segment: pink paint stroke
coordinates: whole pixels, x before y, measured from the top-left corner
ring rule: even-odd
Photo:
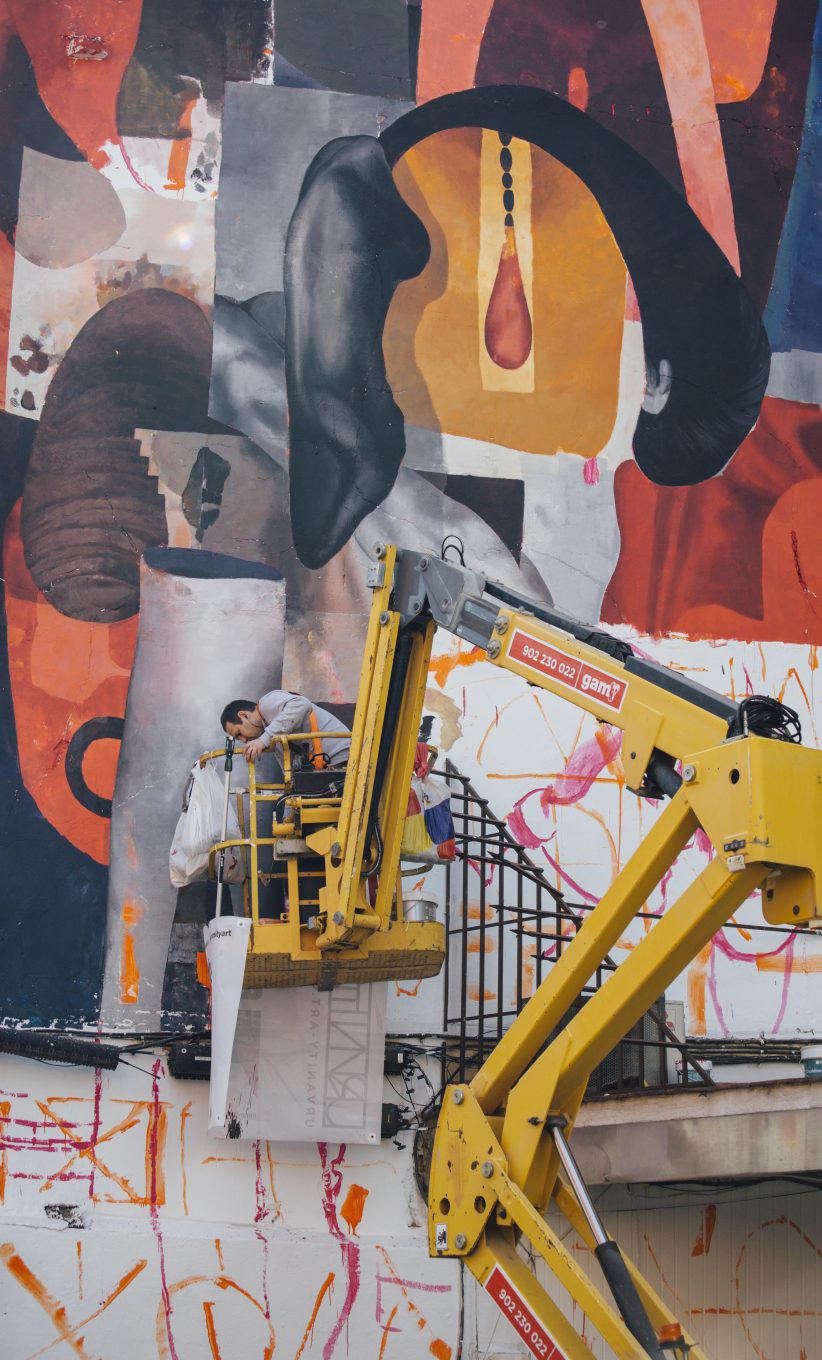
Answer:
[[[584,484],[594,486],[598,484],[600,479],[600,471],[598,462],[598,458],[595,456],[586,460],[583,467]]]
[[[339,1242],[346,1282],[346,1293],[335,1325],[323,1348],[323,1360],[330,1360],[342,1331],[348,1324],[349,1317],[360,1288],[360,1243],[343,1235],[337,1216],[337,1204],[342,1186],[342,1166],[347,1145],[340,1143],[337,1157],[329,1160],[327,1143],[321,1142],[318,1146],[322,1171],[322,1207],[329,1233]]]

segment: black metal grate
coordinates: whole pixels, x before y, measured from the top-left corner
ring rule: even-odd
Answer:
[[[449,784],[458,860],[446,866],[446,899],[449,904],[445,964],[445,1032],[443,1083],[469,1081],[582,925],[591,907],[567,901],[471,784],[450,761],[435,772]],[[642,1089],[661,1089],[687,1080],[712,1085],[712,1079],[665,1022],[663,997],[591,1074],[587,1095]],[[607,956],[562,1022],[571,1020],[617,965]],[[669,1057],[680,1057],[680,1072]]]

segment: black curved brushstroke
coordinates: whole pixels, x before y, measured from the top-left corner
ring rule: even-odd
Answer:
[[[426,229],[398,193],[382,149],[375,138],[360,136],[333,140],[318,153],[308,169],[288,232],[285,255],[286,339],[286,382],[290,419],[290,489],[294,548],[305,566],[321,567],[344,545],[363,516],[382,502],[394,483],[405,449],[403,418],[388,384],[382,350],[382,333],[388,308],[398,283],[420,273],[430,256]]]
[[[460,127],[489,128],[531,142],[571,169],[590,189],[606,218],[629,271],[640,308],[648,373],[658,375],[663,359],[672,367],[671,393],[658,415],[641,411],[632,446],[637,463],[650,479],[664,485],[688,485],[715,475],[726,464],[755,423],[768,380],[770,352],[764,327],[751,299],[725,257],[686,202],[649,163],[622,140],[555,95],[537,89],[514,86],[488,86],[435,99],[399,119],[382,134],[380,143],[391,166],[415,144],[441,130]]]
[[[422,224],[388,188],[377,148],[390,168],[416,144],[443,130],[464,127],[491,128],[537,145],[569,168],[587,185],[602,209],[628,268],[640,307],[649,387],[670,371],[670,390],[640,414],[632,444],[637,464],[650,479],[662,485],[689,485],[719,473],[754,425],[768,379],[770,352],[764,328],[752,301],[723,254],[680,194],[637,151],[557,96],[531,87],[493,86],[460,92],[431,101],[398,119],[375,140],[364,137],[329,142],[310,165],[286,245],[286,380],[291,419],[291,506],[295,545],[302,562],[314,568],[328,561],[391,488],[404,452],[404,427],[386,379],[381,350],[383,322],[397,281],[420,271]],[[376,186],[382,189],[387,211],[378,210]],[[408,273],[398,271],[396,254]]]
[[[102,818],[111,818],[112,800],[95,793],[87,784],[82,768],[85,755],[90,746],[97,740],[122,740],[124,721],[121,717],[107,716],[88,719],[73,735],[66,752],[65,767],[66,780],[73,795],[85,809]]]

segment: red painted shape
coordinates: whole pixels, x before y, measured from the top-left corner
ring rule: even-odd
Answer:
[[[116,113],[117,99],[124,74],[133,53],[140,24],[142,0],[74,0],[70,6],[63,0],[7,0],[9,15],[30,56],[40,94],[50,113],[95,167],[102,167],[110,159],[102,149],[105,143],[119,143]]]
[[[342,1256],[346,1287],[345,1295],[335,1324],[323,1348],[323,1360],[330,1360],[343,1329],[347,1326],[351,1311],[360,1289],[360,1244],[344,1238],[337,1216],[337,1205],[342,1185],[342,1164],[345,1155],[346,1145],[340,1144],[337,1157],[329,1159],[327,1143],[318,1143],[322,1174],[322,1206],[329,1232],[339,1243]]]
[[[509,370],[519,369],[528,359],[532,343],[532,323],[524,288],[513,226],[507,226],[496,278],[490,297],[485,320],[484,336],[487,353],[497,366]]]
[[[627,683],[585,662],[571,654],[556,648],[518,628],[512,638],[507,657],[535,672],[545,675],[564,687],[590,696],[606,707],[617,713],[621,710],[628,687]]]
[[[694,637],[822,643],[822,613],[817,602],[822,584],[817,543],[822,494],[822,414],[818,407],[766,397],[756,426],[721,475],[693,487],[660,487],[648,481],[633,462],[618,467],[614,485],[621,540],[620,558],[604,597],[601,616],[604,623],[629,623],[640,631],[657,635],[679,631]]]
[[[522,1296],[499,1266],[495,1265],[484,1285],[485,1290],[498,1306],[511,1325],[537,1360],[568,1360],[564,1353],[539,1321]]]
[[[694,1257],[705,1255],[709,1252],[715,1227],[717,1214],[717,1206],[713,1202],[705,1207],[691,1254]]]

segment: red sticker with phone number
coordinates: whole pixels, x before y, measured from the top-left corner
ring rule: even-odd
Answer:
[[[495,1264],[484,1285],[485,1290],[495,1302],[537,1360],[567,1360],[565,1353],[561,1351],[507,1276],[499,1266]]]
[[[562,651],[518,629],[514,633],[508,651],[508,658],[515,661],[532,670],[550,677],[554,681],[570,689],[590,696],[615,712],[620,712],[628,687],[627,683],[571,654]]]

